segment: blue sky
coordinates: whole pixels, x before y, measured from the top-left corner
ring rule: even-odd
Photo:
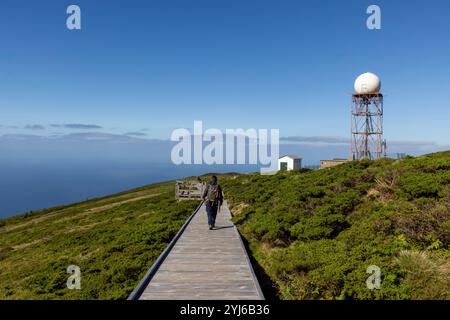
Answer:
[[[168,140],[173,128],[192,128],[194,120],[203,120],[204,128],[280,129],[281,140],[280,153],[302,155],[304,165],[317,165],[320,159],[348,156],[350,98],[355,78],[363,72],[370,71],[380,75],[385,96],[385,133],[389,153],[402,152],[415,155],[450,149],[450,107],[447,96],[450,91],[450,2],[446,0],[413,1],[345,0],[157,0],[151,1],[73,0],[0,0],[0,216],[82,200],[154,182],[214,171],[256,171],[255,166],[232,167],[171,166],[170,154],[173,143]],[[66,9],[71,4],[80,5],[82,13],[82,31],[69,31],[66,27]],[[366,28],[366,8],[372,4],[380,5],[382,14],[382,30],[372,31]]]
[[[450,90],[450,18],[450,1],[368,1],[358,0],[334,1],[196,0],[120,1],[92,0],[60,1],[41,1],[2,0],[0,4],[0,134],[24,134],[47,135],[89,131],[119,134],[140,132],[140,137],[168,139],[173,128],[182,127],[191,128],[194,120],[203,120],[205,127],[232,128],[279,128],[281,136],[348,137],[350,96],[356,76],[368,70],[381,76],[385,96],[385,138],[394,141],[426,141],[443,145],[450,144],[449,124],[450,108],[446,95]],[[74,2],[82,9],[82,31],[66,30],[66,7]],[[372,31],[366,28],[366,8],[371,4],[378,4],[382,11],[382,30]],[[102,128],[67,127],[66,124],[96,125]]]

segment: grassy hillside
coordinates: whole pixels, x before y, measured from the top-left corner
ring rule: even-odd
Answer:
[[[406,159],[352,162],[333,168],[316,171],[306,170],[279,173],[273,176],[227,174],[219,177],[238,228],[245,238],[266,296],[284,299],[450,299],[450,152]],[[185,201],[178,203],[174,200],[174,182],[167,182],[77,204],[45,210],[22,216],[0,221],[0,299],[115,299],[126,298],[196,206],[197,201]],[[66,269],[70,264],[80,265],[82,273],[82,290],[68,290]],[[381,268],[381,290],[369,290],[366,285],[367,269],[371,264]]]
[[[197,205],[199,201],[184,201],[178,204],[174,199],[174,182],[166,182],[103,198],[72,205],[54,208],[0,221],[0,299],[107,299],[126,298]],[[81,290],[70,290],[66,288],[67,275],[66,270],[71,263],[81,267]]]
[[[258,174],[237,176],[222,183],[236,223],[248,242],[253,256],[260,267],[260,277],[267,292],[273,286],[276,296],[286,299],[450,299],[450,152],[406,159],[352,162],[327,170],[287,172],[271,176],[262,176]],[[371,264],[381,268],[381,290],[369,290],[366,285],[367,269]]]

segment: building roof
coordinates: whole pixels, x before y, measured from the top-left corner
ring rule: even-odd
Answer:
[[[281,159],[285,157],[288,157],[295,160],[296,159],[302,159],[302,158],[295,155],[284,155],[278,158]]]

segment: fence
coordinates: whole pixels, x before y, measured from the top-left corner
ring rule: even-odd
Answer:
[[[176,181],[175,190],[175,196],[177,200],[190,200],[194,199],[201,200],[202,198],[203,193],[205,189],[205,184],[199,181]]]

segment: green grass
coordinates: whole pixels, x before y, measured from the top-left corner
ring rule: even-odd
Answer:
[[[174,198],[174,182],[156,184],[107,197],[91,200],[77,204],[44,210],[0,221],[0,299],[123,299],[127,297],[198,204],[198,201],[185,201],[177,203]],[[81,269],[81,290],[70,290],[65,286],[69,275],[65,271],[70,264],[78,265]]]
[[[270,292],[280,299],[450,299],[450,151],[415,158],[351,162],[331,169],[282,172],[272,176],[263,176],[259,174],[236,174],[218,175],[233,215],[233,219],[244,237],[266,295]],[[177,203],[174,198],[174,182],[165,182],[86,202],[44,210],[0,221],[0,299],[123,299],[127,297],[197,205],[199,201],[185,201]],[[68,290],[66,268],[72,264],[80,266],[82,274],[82,290]],[[381,268],[381,290],[369,290],[366,285],[367,269],[371,264]]]
[[[256,174],[237,176],[222,183],[239,229],[248,242],[251,253],[268,279],[263,287],[272,287],[280,299],[450,299],[450,253],[450,151],[402,160],[389,160],[351,162],[331,169],[313,171],[305,170],[279,173],[274,176],[263,176]],[[369,290],[366,285],[367,267],[373,264],[381,268],[382,285],[380,290]]]

